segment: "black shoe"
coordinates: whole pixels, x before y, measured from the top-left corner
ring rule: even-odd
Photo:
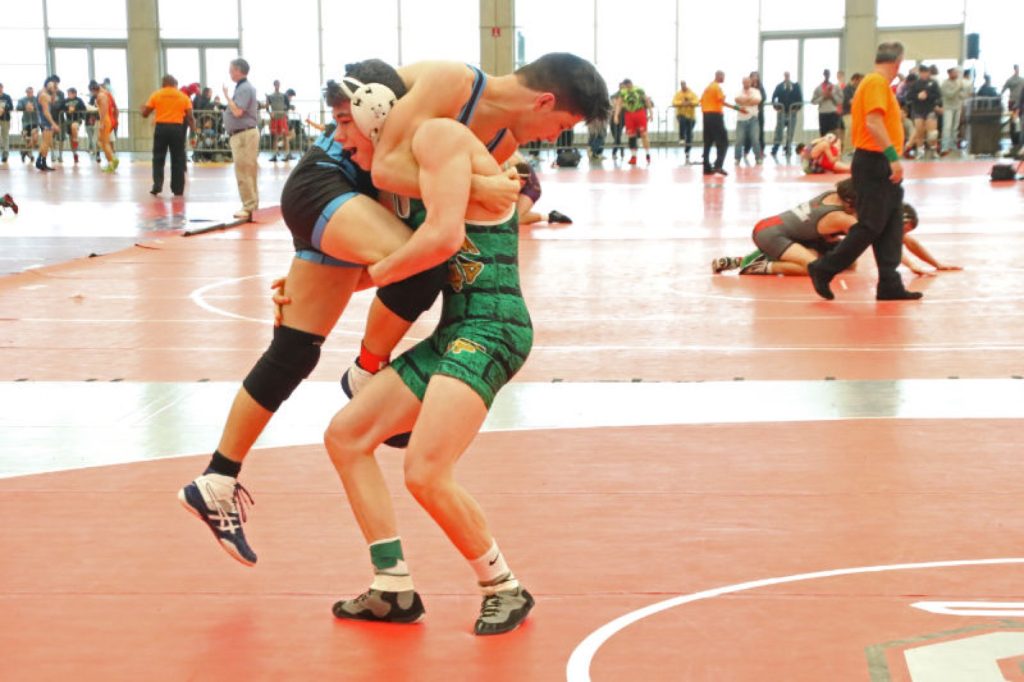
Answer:
[[[269,160],[271,162],[276,162],[278,161],[278,157],[275,153]]]
[[[878,290],[876,296],[876,300],[882,301],[905,300],[918,300],[923,298],[923,293],[904,289],[885,290]]]
[[[830,288],[830,284],[832,277],[820,271],[816,260],[808,264],[808,273],[815,291],[818,295],[827,300],[834,300],[834,295]]]
[[[484,597],[481,607],[481,612],[473,630],[476,635],[496,635],[511,631],[518,627],[527,616],[534,604],[534,600],[528,591],[521,586],[511,590],[501,591]]]
[[[400,592],[386,592],[371,588],[354,599],[338,601],[332,607],[333,614],[337,619],[377,622],[402,623],[416,623],[424,617],[425,611],[422,601],[418,593],[412,590]]]
[[[7,163],[8,159],[8,155],[7,153],[3,153],[2,158],[0,158],[0,163]]]
[[[572,222],[571,218],[557,211],[553,210],[549,212],[548,219],[548,223],[567,223],[571,224]]]
[[[720,175],[724,176],[728,176],[728,173],[722,168],[716,168],[715,170],[714,168],[714,173]]]
[[[154,196],[158,196],[161,192],[161,188],[155,186],[150,189],[149,193]]]
[[[705,168],[703,171],[703,175],[706,176],[710,176],[715,174],[715,171],[711,169]]]

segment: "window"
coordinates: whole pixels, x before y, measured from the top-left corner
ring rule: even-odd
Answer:
[[[679,45],[679,75],[699,96],[713,79],[716,70],[725,71],[725,80],[722,87],[729,101],[740,91],[742,78],[758,68],[759,33],[758,24],[758,0],[735,0],[731,2],[684,3],[680,0]],[[726,126],[731,130],[735,125],[735,113],[726,109]],[[702,118],[698,115],[698,128]]]
[[[199,48],[169,48],[166,50],[165,65],[166,72],[172,75],[178,80],[180,87],[197,81],[202,84]]]
[[[1015,63],[1024,66],[1024,54],[1020,49],[1020,32],[1024,22],[1024,4],[1018,2],[1004,3],[997,3],[990,0],[968,0],[966,19],[966,31],[970,33],[978,33],[980,37],[980,57],[976,65],[980,74],[989,73],[992,77],[993,85],[1000,90],[1008,77],[1012,76],[1012,67]],[[983,79],[979,74],[976,81],[976,87],[980,87]]]
[[[815,89],[824,82],[823,71],[828,68],[831,72],[830,81],[835,86],[840,54],[840,38],[822,38],[820,39],[808,39],[804,40],[803,59],[800,81],[803,91],[805,102],[810,102]],[[803,119],[805,131],[815,131],[819,130],[819,124],[817,107],[813,105],[805,105]]]
[[[771,98],[776,86],[783,82],[785,72],[789,72],[791,81],[798,82],[800,77],[799,58],[799,39],[774,39],[764,41],[762,51],[762,84],[765,88],[767,99]],[[765,131],[774,131],[777,123],[777,117],[771,104],[766,104]]]
[[[845,0],[761,0],[761,31],[766,32],[787,32],[844,28],[845,20]]]
[[[88,93],[88,84],[90,80],[88,48],[54,48],[54,72],[61,77],[60,88],[66,91],[70,87],[74,87],[78,90],[79,96],[84,97],[83,93]]]
[[[47,18],[50,38],[127,38],[127,3],[123,0],[89,0],[85,3],[81,0],[46,0]]]
[[[38,90],[46,76],[46,54],[42,7],[41,3],[30,3],[19,7],[17,12],[5,12],[0,33],[0,80],[4,85],[4,90],[15,102],[23,96],[25,88],[30,86]]]
[[[377,0],[375,4],[363,3],[322,2],[323,50],[325,79],[337,80],[343,75],[346,64],[370,58],[379,58],[393,65],[398,65],[398,0]],[[354,27],[374,26],[374,30],[359,30]]]
[[[615,90],[622,78],[630,78],[636,86],[642,88],[654,101],[656,115],[664,117],[677,88],[675,50],[676,32],[676,0],[633,0],[629,10],[640,16],[658,18],[637,27],[642,32],[642,44],[638,38],[628,38],[623,35],[622,0],[596,0],[597,13],[596,66],[606,79],[610,90]],[[675,115],[673,110],[668,119],[674,122]]]
[[[158,0],[160,33],[161,39],[238,39],[238,6],[236,0]],[[279,23],[289,21],[288,13],[275,15]],[[281,34],[287,33],[288,25],[281,26]],[[94,4],[90,1],[81,3],[85,8]],[[126,0],[119,0],[123,6]],[[292,5],[289,1],[288,5],[289,11]],[[263,9],[266,14],[272,13]],[[292,26],[303,26],[301,23]]]
[[[515,63],[518,67],[549,52],[570,52],[590,61],[595,60],[594,21],[594,0],[579,3],[571,2],[552,2],[548,0],[518,0],[515,7],[517,30]],[[621,40],[629,40],[624,34]]]
[[[123,111],[130,109],[127,61],[126,50],[118,48],[94,48],[93,53],[95,79],[101,82],[109,77],[111,84],[111,92],[113,93],[119,109]]]
[[[280,80],[282,92],[293,88],[297,93],[292,103],[300,115],[319,110],[319,56],[318,41],[313,37],[318,21],[316,0],[288,0],[287,26],[282,26],[282,14],[268,11],[264,0],[242,0],[242,56],[249,62],[251,69],[249,80],[256,88],[261,98],[273,90],[272,81]],[[215,93],[223,95],[219,83],[226,82],[232,90],[227,74],[228,64],[237,54],[225,58],[222,65],[215,64],[211,54],[212,50],[207,50],[208,76]],[[326,39],[345,40],[350,30],[327,33]],[[286,30],[290,27],[303,27],[293,30]]]
[[[480,65],[480,0],[420,0],[401,3],[401,63],[406,64],[431,59],[452,60]],[[378,55],[367,53],[363,58]]]

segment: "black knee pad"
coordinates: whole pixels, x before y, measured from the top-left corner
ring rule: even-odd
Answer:
[[[270,346],[244,380],[243,386],[255,401],[270,412],[275,412],[302,381],[308,377],[318,363],[325,337],[304,332],[289,327],[281,326],[275,328],[273,338]]]
[[[628,145],[631,150],[636,150],[637,148],[637,136],[631,136],[628,141]]]
[[[434,268],[424,271],[406,279],[378,289],[377,296],[386,307],[392,312],[408,322],[413,322],[424,312],[430,309],[448,278],[448,267],[446,262]]]

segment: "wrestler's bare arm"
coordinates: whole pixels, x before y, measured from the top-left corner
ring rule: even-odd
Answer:
[[[501,170],[483,145],[465,126],[450,119],[434,119],[423,123],[413,140],[412,150],[419,169],[419,185],[426,210],[426,219],[401,248],[367,269],[378,287],[403,279],[442,263],[463,245],[467,217],[483,220],[499,217],[479,206],[470,204],[471,174],[495,174]]]

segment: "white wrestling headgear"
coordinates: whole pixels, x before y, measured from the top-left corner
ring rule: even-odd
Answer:
[[[350,100],[353,121],[359,130],[372,142],[376,143],[379,138],[385,121],[397,99],[393,91],[385,85],[378,83],[371,83],[365,84],[354,78],[346,76],[342,78],[340,86]]]

